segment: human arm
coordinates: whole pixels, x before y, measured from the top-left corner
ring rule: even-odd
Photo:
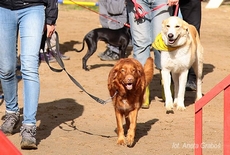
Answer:
[[[55,27],[56,21],[58,17],[58,1],[56,0],[46,0],[46,4],[45,13],[46,16],[45,27],[47,31],[47,37],[51,37],[54,31],[55,31]]]

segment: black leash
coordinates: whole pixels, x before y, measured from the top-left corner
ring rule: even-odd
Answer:
[[[46,54],[48,53],[43,50],[45,60],[51,70],[55,72],[62,72],[64,70],[72,81],[73,81],[73,83],[77,86],[83,91],[96,101],[101,104],[105,104],[109,102],[110,102],[111,98],[109,98],[109,99],[105,101],[87,92],[75,78],[69,74],[65,68],[64,64],[60,56],[59,51],[59,39],[57,31],[56,33],[55,31],[56,35],[56,50],[52,50],[51,44],[50,43],[50,39],[52,38],[46,38],[47,43],[49,51],[50,53],[51,51],[54,57],[58,63],[60,65],[61,69],[57,69],[52,67],[51,65],[50,67],[49,61]],[[45,32],[43,37],[46,37],[46,33]]]

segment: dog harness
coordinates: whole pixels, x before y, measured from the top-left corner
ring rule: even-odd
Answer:
[[[170,52],[175,50],[179,47],[173,47],[167,46],[164,42],[162,38],[162,34],[160,32],[155,39],[155,40],[152,44],[152,45],[154,48],[155,49],[161,51],[166,51]]]

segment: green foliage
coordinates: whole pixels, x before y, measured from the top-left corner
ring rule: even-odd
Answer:
[[[98,6],[85,6],[83,7],[79,5],[75,4],[69,5],[71,4],[59,4],[59,9],[68,10],[87,10],[87,8],[91,10],[96,11],[98,12],[99,10]]]

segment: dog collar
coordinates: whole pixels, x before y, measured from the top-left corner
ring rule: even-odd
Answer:
[[[170,52],[175,50],[179,47],[173,47],[167,46],[164,42],[162,38],[162,34],[160,32],[155,39],[155,40],[152,44],[153,47],[157,50],[162,51],[166,51]]]

